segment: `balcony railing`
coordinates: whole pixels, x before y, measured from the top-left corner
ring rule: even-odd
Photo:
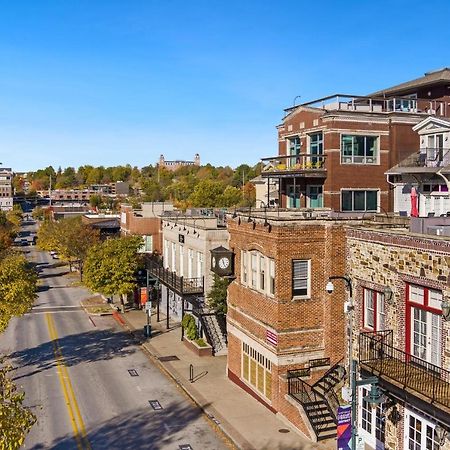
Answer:
[[[302,174],[305,176],[316,175],[321,174],[322,175],[326,172],[325,163],[326,156],[319,154],[301,154],[297,155],[280,155],[273,157],[262,158],[261,161],[266,165],[261,174],[267,176],[279,174]]]
[[[203,294],[204,290],[204,277],[188,278],[178,276],[175,272],[163,267],[162,259],[151,258],[147,260],[147,268],[152,275],[158,278],[158,280],[180,295],[186,295]]]
[[[411,155],[399,163],[398,167],[444,167],[450,164],[450,149],[444,148],[433,148],[427,147],[425,148],[421,148],[419,152]]]
[[[309,102],[301,105],[314,108],[323,109],[329,111],[347,111],[364,112],[387,113],[418,113],[442,116],[446,116],[446,110],[447,106],[445,102],[437,100],[419,99],[398,97],[392,98],[382,98],[358,96],[341,94],[337,94]],[[289,108],[289,111],[295,108]]]
[[[392,331],[374,333],[360,333],[359,338],[359,356],[361,368],[370,372],[382,379],[399,386],[409,392],[413,391],[419,396],[434,404],[439,404],[450,409],[450,372],[440,367],[427,362],[398,349],[392,345]]]

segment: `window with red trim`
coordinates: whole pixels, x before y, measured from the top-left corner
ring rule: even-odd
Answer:
[[[364,288],[363,305],[363,328],[368,330],[377,331],[383,331],[385,328],[385,303],[384,294],[380,292],[373,290]]]

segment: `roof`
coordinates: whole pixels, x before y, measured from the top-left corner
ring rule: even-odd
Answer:
[[[388,95],[392,95],[396,93],[400,93],[404,91],[408,91],[413,89],[427,86],[433,84],[446,83],[450,83],[450,68],[446,67],[434,71],[426,72],[422,77],[399,84],[376,92],[369,94],[370,97]]]

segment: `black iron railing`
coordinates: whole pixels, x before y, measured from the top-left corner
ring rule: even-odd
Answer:
[[[268,157],[262,158],[263,163],[266,164],[262,174],[277,173],[301,172],[308,173],[318,171],[323,172],[325,168],[326,155],[320,154],[299,154],[295,155],[280,155],[272,157]]]
[[[450,407],[450,372],[438,366],[425,361],[396,348],[392,344],[392,331],[377,333],[361,333],[359,336],[359,356],[361,368],[368,370],[372,373],[380,377],[398,384],[410,391],[415,391],[419,394],[428,398],[431,402],[440,404],[446,407]]]
[[[181,295],[187,295],[202,294],[204,290],[204,277],[188,278],[178,276],[175,272],[163,267],[162,260],[161,258],[151,258],[147,260],[147,268],[152,275],[158,278],[159,281]]]

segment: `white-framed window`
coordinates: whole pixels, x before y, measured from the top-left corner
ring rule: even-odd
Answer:
[[[184,277],[184,248],[181,244],[179,247],[179,271],[178,276],[182,277],[183,275]]]
[[[242,250],[241,251],[241,281],[244,285],[248,283],[248,256],[246,251]]]
[[[259,255],[259,290],[264,291],[265,291],[265,285],[266,269],[265,265],[266,263],[265,258],[263,255]]]
[[[203,253],[201,252],[197,252],[197,277],[199,278],[203,276],[204,276],[204,262]]]
[[[163,263],[165,268],[168,268],[169,266],[169,241],[166,239],[164,239],[163,256]]]
[[[384,294],[380,292],[373,290],[365,288],[364,290],[363,307],[363,327],[366,329],[376,331],[383,331],[385,328],[385,301]]]
[[[441,448],[438,441],[435,430],[436,424],[428,420],[416,413],[405,408],[404,423],[404,448],[410,450],[438,450]]]
[[[378,190],[350,190],[343,189],[341,192],[341,207],[342,211],[354,212],[361,211],[370,211],[374,212],[378,211]]]
[[[258,273],[257,267],[257,263],[258,257],[257,253],[253,252],[251,252],[251,287],[255,289],[257,288],[257,271]]]
[[[192,278],[193,276],[193,270],[194,256],[194,252],[192,249],[188,249],[188,269],[187,267],[188,273],[188,278]]]
[[[301,141],[299,136],[293,136],[288,138],[287,139],[287,149],[288,155],[292,156],[292,158],[288,158],[287,162],[287,166],[292,168],[295,164],[299,162],[297,160],[301,150]]]
[[[272,391],[272,378],[271,373],[272,365],[271,361],[264,356],[249,345],[243,342],[242,345],[242,354],[241,375],[243,379],[260,393],[270,400]]]
[[[275,262],[273,259],[269,259],[269,281],[268,286],[269,294],[273,296],[275,293]]]
[[[249,251],[241,250],[241,282],[242,284],[267,295],[273,296],[275,292],[275,261],[257,251]]]
[[[374,408],[364,399],[369,393],[369,386],[359,387],[359,396],[358,433],[363,439],[366,444],[375,449],[384,449],[385,435],[385,422],[386,418],[385,411],[385,406],[381,404]]]
[[[310,297],[310,260],[292,260],[292,293],[293,297],[299,296],[304,297]]]
[[[171,244],[171,265],[170,269],[174,272],[176,271],[176,244],[177,243],[173,242]]]
[[[346,164],[377,164],[378,160],[378,146],[379,136],[347,135],[341,135],[341,163]]]

